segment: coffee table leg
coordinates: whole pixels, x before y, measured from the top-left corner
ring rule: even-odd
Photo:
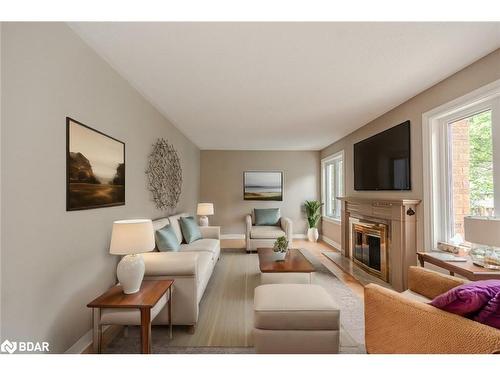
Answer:
[[[141,350],[142,354],[151,354],[151,313],[150,308],[141,308]]]
[[[172,329],[172,291],[172,285],[169,289],[168,309],[169,319],[169,336],[171,340],[173,336]]]
[[[100,354],[101,352],[102,331],[100,323],[101,314],[100,313],[100,308],[93,308],[93,350],[95,354]]]

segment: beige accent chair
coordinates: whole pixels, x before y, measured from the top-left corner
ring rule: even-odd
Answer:
[[[312,284],[271,284],[258,286],[255,290],[254,301],[254,325],[253,334],[256,353],[277,354],[293,353],[300,354],[338,353],[339,347],[340,312],[338,307],[330,296],[321,286]]]
[[[467,281],[462,279],[446,275],[427,269],[419,267],[409,267],[408,282],[409,289],[401,293],[373,284],[366,286],[364,295],[365,311],[365,336],[367,353],[382,354],[396,353],[401,354],[488,354],[500,350],[500,330],[457,315],[443,311],[428,304],[435,297]]]
[[[220,228],[215,226],[199,227],[203,238],[188,244],[182,242],[182,235],[179,222],[181,216],[190,216],[183,213],[153,221],[154,230],[158,230],[168,224],[172,225],[181,249],[177,252],[163,252],[155,251],[142,254],[145,264],[145,280],[171,279],[175,280],[172,299],[172,321],[174,325],[189,325],[193,333],[199,317],[199,305],[216,264],[220,256]],[[168,325],[168,309],[163,308],[152,321],[153,325]]]
[[[258,247],[272,247],[278,237],[285,236],[289,242],[289,247],[292,247],[293,233],[293,224],[291,219],[283,217],[281,216],[277,226],[259,226],[255,225],[255,215],[253,209],[251,214],[245,216],[246,234],[246,248],[247,252],[255,251]]]

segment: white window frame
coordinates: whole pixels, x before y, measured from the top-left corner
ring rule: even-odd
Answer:
[[[424,245],[426,250],[434,250],[437,246],[437,242],[446,239],[451,227],[452,221],[449,216],[452,211],[451,205],[452,192],[450,186],[451,177],[450,168],[448,136],[448,124],[455,121],[489,109],[492,109],[492,124],[500,124],[500,79],[492,83],[425,113],[422,116],[423,154],[424,236]],[[495,191],[495,207],[500,207],[500,163],[495,163],[493,169],[494,186],[498,187]],[[500,126],[495,125],[492,129],[494,160],[498,158],[500,150]]]
[[[345,191],[345,166],[344,149],[321,160],[321,202],[323,203],[322,210],[322,219],[326,221],[337,223],[341,223],[340,211],[338,216],[328,216],[327,213],[327,201],[326,203],[328,193],[327,178],[327,167],[335,162],[342,161],[342,179],[340,182],[341,194],[343,195]]]

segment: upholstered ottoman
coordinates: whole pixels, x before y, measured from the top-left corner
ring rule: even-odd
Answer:
[[[254,302],[254,343],[257,353],[338,353],[339,346],[340,312],[334,301],[321,286],[313,284],[270,284],[260,286],[255,289]]]

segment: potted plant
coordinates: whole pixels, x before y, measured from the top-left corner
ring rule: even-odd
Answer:
[[[274,254],[275,252],[276,261],[283,261],[285,258],[287,254],[288,250],[288,241],[285,236],[280,236],[282,237],[278,237],[274,244],[273,248]]]
[[[321,217],[321,208],[323,204],[316,200],[309,201],[305,201],[305,207],[307,216],[308,226],[308,230],[307,234],[309,242],[317,242],[319,235],[318,231],[317,226]]]

